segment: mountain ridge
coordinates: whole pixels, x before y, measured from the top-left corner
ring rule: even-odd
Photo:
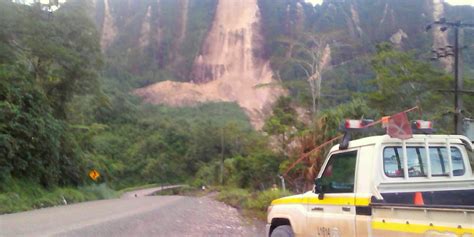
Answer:
[[[226,85],[216,83],[228,73],[231,63],[222,52],[212,53],[224,49],[216,44],[222,36],[236,45],[244,43],[242,32],[231,33],[215,27],[229,28],[231,21],[215,26],[219,19],[219,5],[229,1],[207,0],[203,1],[183,0],[176,1],[164,0],[157,1],[95,0],[96,22],[101,31],[103,50],[111,63],[139,79],[135,82],[136,94],[144,96],[146,102],[179,106],[188,106],[209,101],[236,101],[248,114],[256,127],[261,127],[275,99],[265,99],[259,101],[259,91],[269,91],[277,97],[284,94],[307,101],[308,93],[304,71],[297,65],[289,63],[289,59],[295,57],[294,46],[305,44],[304,37],[310,34],[319,39],[331,49],[331,60],[327,69],[321,71],[320,90],[328,94],[337,93],[335,99],[323,101],[323,108],[351,99],[352,93],[366,90],[365,82],[373,76],[365,56],[373,53],[377,43],[389,41],[401,50],[413,50],[421,60],[428,60],[432,48],[438,48],[453,41],[450,33],[434,29],[430,32],[423,31],[425,25],[442,17],[452,19],[467,20],[474,15],[474,7],[448,5],[439,0],[374,0],[326,0],[320,5],[313,6],[301,0],[272,0],[242,1],[256,6],[258,18],[251,26],[256,34],[252,35],[251,48],[240,47],[241,51],[252,51],[245,56],[233,57],[234,62],[244,61],[248,55],[257,69],[246,87],[255,96],[242,95],[241,100],[231,93],[240,91],[238,84],[230,79]],[[452,58],[440,60],[439,65],[447,71],[452,70]],[[241,14],[243,7],[229,5],[233,10],[224,15]],[[466,55],[467,65],[474,60]],[[161,84],[162,88],[154,84],[164,81],[172,81]],[[470,39],[466,44],[473,44],[472,37],[465,37]],[[473,70],[469,65],[466,71],[471,74]],[[283,87],[287,88],[287,93],[281,92]],[[260,76],[268,77],[259,81]],[[180,84],[176,82],[185,82],[190,84]],[[234,21],[238,21],[239,17],[234,17]],[[268,69],[265,73],[256,73]]]

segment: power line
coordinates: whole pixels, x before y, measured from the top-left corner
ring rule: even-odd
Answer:
[[[451,27],[454,31],[454,45],[448,45],[431,51],[435,54],[432,60],[448,57],[454,57],[454,90],[452,91],[454,94],[454,109],[455,107],[454,116],[454,124],[455,134],[461,135],[464,134],[464,129],[463,106],[462,93],[470,93],[470,91],[465,91],[463,88],[464,84],[463,77],[463,61],[462,54],[463,50],[467,48],[466,46],[463,46],[463,28],[474,28],[474,24],[468,23],[464,23],[461,21],[453,21],[455,22],[448,21],[444,18],[441,19],[430,24],[426,26],[426,32],[433,28],[433,26],[437,25],[441,26],[440,29],[443,33]]]

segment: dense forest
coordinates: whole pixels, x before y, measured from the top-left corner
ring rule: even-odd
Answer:
[[[160,12],[149,13],[160,17],[160,43],[145,49],[132,45],[140,36],[139,27],[153,3],[139,1],[130,9],[118,8],[123,1],[116,0],[114,14],[123,16],[118,39],[104,51],[101,47],[101,33],[103,5],[83,0],[70,0],[54,12],[44,11],[41,5],[23,5],[0,0],[0,213],[58,204],[64,198],[71,202],[111,197],[115,190],[151,183],[166,184],[187,183],[194,186],[209,185],[223,185],[254,190],[264,190],[279,182],[278,175],[284,174],[294,161],[304,153],[339,133],[340,122],[345,118],[374,118],[395,113],[414,106],[420,106],[422,110],[409,116],[436,121],[438,132],[452,132],[452,95],[438,91],[451,88],[453,78],[437,64],[426,59],[431,44],[429,37],[411,38],[402,47],[386,40],[389,30],[372,30],[369,5],[361,0],[355,1],[360,8],[363,31],[368,35],[358,36],[345,28],[348,24],[330,12],[350,12],[345,4],[331,6],[329,1],[316,7],[297,0],[259,0],[265,42],[263,52],[254,52],[269,60],[279,82],[289,93],[276,102],[261,131],[256,131],[241,108],[235,103],[208,103],[192,107],[175,108],[144,103],[132,93],[133,89],[164,80],[185,81],[191,72],[194,59],[212,22],[216,0],[190,1],[188,18],[187,37],[177,46],[175,40],[180,8],[179,1],[161,1]],[[292,190],[303,191],[315,176],[325,155],[325,149],[315,153],[288,173],[286,177]],[[323,77],[318,94],[314,94],[304,72],[312,69],[306,66],[313,56],[322,57],[322,45],[330,45],[333,54],[331,65],[318,71]],[[405,0],[395,12],[409,16],[402,22],[392,21],[391,25],[407,25],[415,14],[409,8],[423,8],[424,4],[413,6]],[[465,87],[474,88],[472,48],[466,55]],[[98,170],[101,176],[96,183],[86,175],[92,169]],[[474,114],[474,103],[465,103],[466,115]],[[466,43],[474,42],[473,33],[466,33]],[[474,97],[466,95],[464,101],[473,101]],[[473,9],[464,11],[467,19]],[[461,12],[451,9],[450,16]],[[424,31],[413,26],[413,32]],[[374,7],[383,7],[382,1]]]

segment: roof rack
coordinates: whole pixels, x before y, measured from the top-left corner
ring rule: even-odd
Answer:
[[[355,120],[347,119],[341,124],[341,130],[345,133],[340,143],[339,149],[343,150],[348,148],[350,140],[352,139],[352,133],[358,132],[359,133],[364,133],[373,132],[387,134],[388,120],[381,119],[380,122],[382,122],[382,128],[377,128],[372,125],[379,124],[379,121],[374,122],[374,120],[370,119]],[[411,123],[412,134],[433,134],[435,130],[433,128],[433,123],[430,121],[416,120]]]

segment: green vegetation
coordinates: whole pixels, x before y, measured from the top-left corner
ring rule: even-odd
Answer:
[[[268,190],[257,193],[257,195],[252,198],[249,199],[247,203],[247,207],[252,210],[255,210],[263,212],[267,210],[268,206],[270,205],[273,200],[283,197],[292,195],[292,193],[287,191],[277,190]]]
[[[108,187],[104,184],[97,185],[93,184],[87,186],[75,187],[57,187],[45,189],[44,187],[33,181],[17,180],[9,180],[3,183],[7,188],[0,193],[0,213],[10,213],[29,210],[35,208],[43,208],[80,202],[93,200],[114,198],[118,197],[118,193]]]
[[[1,1],[1,22],[7,26],[0,29],[2,54],[5,55],[0,62],[0,115],[0,168],[1,172],[0,183],[0,190],[6,190],[2,181],[10,177],[37,180],[45,187],[60,185],[78,185],[83,183],[82,175],[86,167],[82,156],[87,149],[81,150],[79,134],[69,119],[71,115],[69,104],[76,95],[99,93],[93,89],[98,87],[97,72],[101,64],[100,51],[97,39],[97,31],[92,23],[80,8],[76,11],[60,11],[52,19],[37,6],[28,7]]]
[[[231,206],[244,211],[249,214],[254,215],[263,219],[265,217],[267,209],[273,200],[283,197],[292,195],[292,193],[287,191],[277,190],[268,190],[257,192],[250,192],[246,189],[232,188],[225,188],[220,191],[217,197],[217,200],[221,201]]]
[[[370,82],[376,75],[371,65],[372,55],[377,53],[377,44],[387,41],[397,32],[401,30],[407,34],[408,38],[403,38],[401,44],[394,47],[403,51],[412,51],[412,56],[421,62],[429,62],[433,39],[433,34],[424,32],[424,27],[431,19],[432,7],[424,2],[410,1],[395,2],[384,0],[373,0],[325,1],[320,5],[313,6],[302,1],[284,0],[257,0],[262,14],[262,29],[265,39],[263,57],[270,59],[272,67],[281,83],[288,88],[292,99],[302,105],[309,106],[312,102],[311,89],[308,85],[307,76],[299,61],[305,57],[300,53],[313,47],[306,39],[313,38],[321,40],[322,48],[328,43],[331,49],[331,67],[323,71],[321,77],[321,100],[316,102],[320,104],[322,110],[330,108],[349,101],[358,93],[367,93],[374,89]],[[446,3],[444,16],[448,19],[456,19],[465,22],[471,22],[474,8],[468,7],[451,6]],[[474,58],[467,55],[473,55],[473,49],[467,49],[464,54],[466,78],[473,78]],[[474,30],[465,30],[465,45],[474,45]],[[439,63],[435,62],[436,67],[441,67]],[[358,23],[353,19],[357,15]],[[449,41],[453,44],[451,37]]]
[[[217,198],[220,201],[224,202],[233,207],[237,208],[241,208],[245,206],[247,202],[250,198],[250,193],[249,191],[245,189],[232,188],[230,189],[225,189],[220,192]]]
[[[207,104],[199,107],[183,109],[174,109],[158,106],[139,106],[129,115],[132,121],[109,123],[106,129],[92,138],[94,154],[91,154],[91,159],[98,161],[97,167],[101,167],[105,172],[106,179],[118,188],[139,185],[145,183],[180,183],[192,178],[193,174],[208,162],[212,162],[218,158],[221,152],[221,134],[225,139],[223,144],[225,157],[230,156],[235,153],[244,152],[251,143],[244,134],[252,133],[245,116],[236,105]],[[228,121],[224,125],[223,121]]]

